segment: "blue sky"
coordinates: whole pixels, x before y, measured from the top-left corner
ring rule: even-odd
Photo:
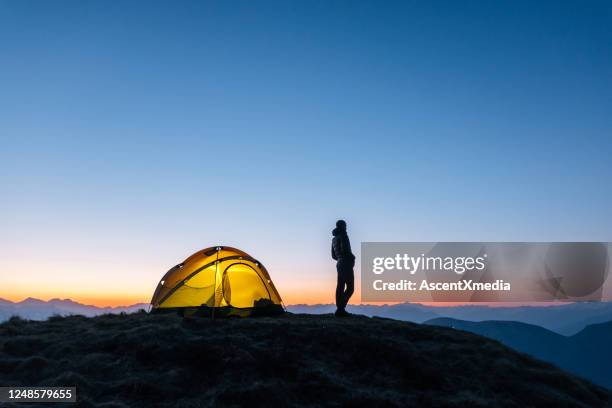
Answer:
[[[611,240],[612,148],[612,5],[606,1],[570,2],[377,2],[355,1],[203,2],[1,1],[0,6],[0,170],[0,297],[19,297],[27,292],[94,299],[120,279],[126,289],[116,297],[147,298],[164,271],[201,247],[219,244],[235,245],[263,261],[288,302],[331,299],[336,270],[329,257],[330,228],[338,217],[347,219],[355,250],[360,241],[502,241]]]

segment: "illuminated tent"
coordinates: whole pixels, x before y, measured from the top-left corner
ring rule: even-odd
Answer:
[[[243,251],[234,248],[218,246],[205,249],[197,252],[189,257],[183,262],[170,269],[159,282],[151,301],[152,311],[159,312],[176,310],[185,314],[199,314],[216,316],[231,315],[243,316],[281,313],[284,311],[280,295],[274,286],[266,269],[261,263]]]

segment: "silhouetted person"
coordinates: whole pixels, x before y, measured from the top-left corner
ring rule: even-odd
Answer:
[[[347,226],[345,220],[337,220],[336,227],[332,232],[333,236],[331,254],[333,259],[337,261],[337,276],[336,303],[337,309],[335,313],[336,316],[349,316],[345,309],[348,302],[354,291],[354,274],[353,269],[355,262],[355,257],[352,253],[349,239],[347,233]]]

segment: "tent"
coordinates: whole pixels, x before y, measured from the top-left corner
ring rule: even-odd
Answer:
[[[152,297],[151,304],[153,312],[178,311],[184,314],[195,314],[215,316],[233,316],[267,315],[284,312],[281,298],[263,264],[244,252],[235,248],[216,246],[196,252],[181,263],[170,269],[160,281]]]

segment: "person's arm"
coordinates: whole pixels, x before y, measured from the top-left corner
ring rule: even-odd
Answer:
[[[337,257],[335,252],[334,249],[334,243],[332,239],[331,249],[331,253],[332,259],[337,261]]]
[[[348,259],[351,255],[350,244],[348,240],[348,237],[345,233],[340,240],[339,247],[340,245],[340,251],[344,259]]]
[[[346,239],[345,246],[344,250],[346,251],[347,257],[355,259],[355,257],[353,253],[352,254],[352,250],[349,238],[347,234]]]

